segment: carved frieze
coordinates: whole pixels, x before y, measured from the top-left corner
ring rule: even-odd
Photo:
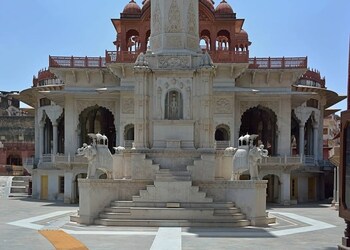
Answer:
[[[233,112],[232,109],[232,103],[230,99],[229,98],[219,97],[215,99],[215,110],[214,112],[218,114],[231,114]]]
[[[134,112],[134,99],[132,98],[123,98],[122,101],[122,113],[125,114],[133,114]]]
[[[98,106],[103,107],[107,109],[113,114],[114,114],[115,101],[106,101],[98,100],[94,99],[96,100],[83,100],[77,101],[76,106],[77,104],[77,114],[79,114],[85,110],[86,108],[94,106]]]
[[[154,3],[156,7],[155,6],[155,10],[152,19],[153,26],[153,30],[154,34],[159,34],[161,30],[160,26],[161,24],[161,11],[159,6],[159,2],[158,0],[154,0],[155,3]]]
[[[267,108],[273,111],[276,115],[279,114],[279,106],[278,101],[276,104],[276,101],[244,101],[240,102],[240,116],[242,116],[248,109],[260,106]]]
[[[166,44],[165,46],[169,48],[178,49],[183,47],[182,40],[181,36],[175,35],[169,36],[169,34],[166,38]]]
[[[190,2],[187,15],[188,26],[188,30],[187,30],[189,34],[196,34],[198,31],[196,19],[196,15],[195,15],[193,2],[194,1],[190,0]]]
[[[158,64],[159,68],[166,69],[166,68],[173,69],[184,69],[189,68],[191,67],[190,63],[191,65],[190,57],[188,56],[159,56],[158,59]]]

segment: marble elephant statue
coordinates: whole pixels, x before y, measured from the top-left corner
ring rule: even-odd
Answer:
[[[240,175],[244,172],[248,170],[250,175],[251,180],[259,180],[258,161],[265,157],[268,157],[268,152],[265,148],[264,150],[264,145],[260,145],[259,147],[253,146],[252,148],[244,149],[238,149],[233,157],[233,170],[231,180],[239,180]]]
[[[248,170],[249,166],[248,165],[248,149],[240,148],[239,149],[238,148],[233,156],[233,160],[232,165],[233,163],[232,175],[231,180],[239,180],[240,175],[247,170]]]
[[[103,172],[107,175],[107,179],[113,179],[113,158],[108,148],[108,139],[106,136],[99,134],[87,134],[92,140],[92,144],[88,145],[89,144],[84,143],[82,147],[77,149],[77,154],[87,158],[88,164],[87,179],[97,179],[96,173],[97,169]]]
[[[96,157],[97,153],[96,146],[94,145],[87,145],[85,142],[82,147],[77,149],[77,154],[86,158],[87,158],[88,162],[88,168],[87,175],[87,179],[91,179],[95,178],[96,168],[96,162],[97,164]]]

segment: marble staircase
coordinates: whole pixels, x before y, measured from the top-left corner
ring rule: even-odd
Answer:
[[[156,177],[153,185],[148,185],[145,190],[140,190],[139,196],[133,196],[131,201],[114,201],[99,214],[99,218],[95,219],[94,223],[98,225],[113,226],[152,226],[156,227],[163,226],[198,227],[241,227],[250,225],[250,221],[246,219],[246,216],[231,202],[214,202],[211,197],[207,197],[205,192],[201,192],[198,186],[192,186],[191,173],[188,171],[172,171],[169,169],[161,169],[156,173]]]

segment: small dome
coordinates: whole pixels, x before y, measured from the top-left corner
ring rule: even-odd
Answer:
[[[141,13],[141,9],[139,5],[133,0],[131,0],[125,7],[123,11],[123,14],[139,14]]]
[[[232,7],[225,1],[227,0],[222,0],[218,6],[216,7],[215,12],[218,14],[232,14],[234,13]]]

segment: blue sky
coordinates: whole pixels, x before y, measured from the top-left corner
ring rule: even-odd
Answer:
[[[110,20],[112,18],[119,18],[120,13],[129,0],[29,0],[1,0],[0,7],[0,91],[20,91],[31,87],[33,75],[37,74],[38,70],[48,66],[48,55],[77,56],[104,56],[105,49],[114,50],[115,31]],[[245,18],[244,29],[249,33],[249,38],[252,43],[250,47],[250,57],[257,57],[308,56],[309,67],[317,69],[326,77],[327,88],[345,96],[347,92],[347,75],[350,28],[350,0],[227,0],[237,14],[237,18]],[[346,109],[346,102],[344,101],[334,107],[341,109]],[[216,0],[215,6],[222,0]],[[135,0],[141,5],[142,0]]]

